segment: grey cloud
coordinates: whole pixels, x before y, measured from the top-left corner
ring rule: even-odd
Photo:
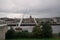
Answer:
[[[8,13],[24,13],[25,12],[25,13],[35,14],[35,15],[38,14],[38,15],[41,15],[42,14],[42,15],[48,15],[49,16],[49,15],[52,15],[53,16],[53,15],[57,15],[58,16],[60,15],[60,0],[0,0],[0,12],[5,12],[5,13],[8,12]],[[49,14],[49,15],[48,14]],[[53,15],[52,14],[53,14]]]

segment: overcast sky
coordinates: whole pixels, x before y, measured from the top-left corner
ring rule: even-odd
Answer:
[[[60,15],[60,0],[0,0],[0,17],[5,17],[16,18],[20,18],[24,13],[26,18],[27,17],[30,15],[34,16],[32,17],[37,17],[41,18],[46,17],[56,17],[54,16],[59,17]]]

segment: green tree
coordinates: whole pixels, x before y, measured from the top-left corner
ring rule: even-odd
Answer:
[[[44,38],[48,38],[52,37],[52,28],[49,22],[44,22],[42,25],[42,35]]]
[[[34,27],[32,33],[33,31],[33,37],[40,38],[41,38],[41,30],[40,25],[38,25]]]
[[[14,38],[15,31],[14,31],[12,27],[11,29],[7,31],[5,37],[6,35],[6,39]]]

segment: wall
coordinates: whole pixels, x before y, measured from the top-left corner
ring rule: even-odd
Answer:
[[[7,26],[3,26],[5,27],[0,27],[0,40],[5,40],[5,34],[7,31]]]

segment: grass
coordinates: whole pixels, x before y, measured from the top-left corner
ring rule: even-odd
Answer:
[[[8,40],[60,40],[60,37],[59,39],[57,38],[51,38],[49,39],[5,39]]]

